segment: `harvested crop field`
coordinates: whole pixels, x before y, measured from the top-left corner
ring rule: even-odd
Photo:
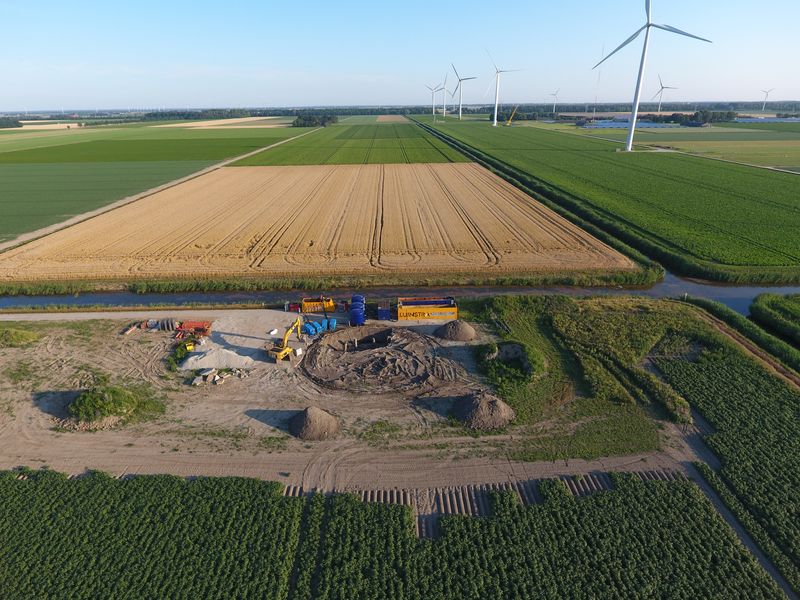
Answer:
[[[298,276],[471,273],[484,276],[535,273],[629,270],[636,267],[631,261],[476,164],[346,165],[222,168],[0,255],[1,280],[126,279],[161,277]]]
[[[408,119],[402,115],[379,115],[376,120],[377,123],[407,123]]]

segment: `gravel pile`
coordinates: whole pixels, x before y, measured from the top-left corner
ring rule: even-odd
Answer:
[[[438,337],[445,340],[466,342],[475,340],[476,334],[475,329],[466,322],[459,320],[454,320],[438,328],[434,333]]]
[[[515,413],[512,408],[499,398],[485,391],[479,391],[468,395],[457,401],[454,407],[454,413],[456,417],[471,429],[484,431],[502,429],[515,420]]]

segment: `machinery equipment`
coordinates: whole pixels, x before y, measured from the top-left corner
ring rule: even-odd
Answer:
[[[335,312],[335,303],[332,298],[321,296],[317,298],[303,298],[301,302],[301,311],[304,313],[320,313]]]
[[[511,126],[513,120],[520,105],[516,105],[513,110],[510,117],[509,118],[506,123],[506,126]]]
[[[280,344],[275,344],[268,351],[269,356],[280,362],[288,356],[290,356],[293,350],[289,345],[289,339],[292,333],[296,331],[298,341],[303,341],[302,333],[303,321],[303,317],[299,315],[294,322],[286,331]]]

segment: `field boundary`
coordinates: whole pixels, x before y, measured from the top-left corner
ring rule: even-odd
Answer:
[[[13,239],[0,244],[0,253],[7,251],[56,232],[88,220],[191,180],[229,165],[234,162],[273,148],[320,130],[320,127],[297,135],[235,157],[229,158],[183,177],[173,180],[131,196],[126,197],[104,206],[75,216],[61,222],[30,232],[22,234]]]
[[[418,120],[413,120],[420,126],[516,186],[547,206],[556,211],[615,248],[629,248],[627,255],[632,258],[638,254],[647,256],[647,263],[657,260],[676,274],[703,279],[731,283],[791,284],[800,282],[800,267],[720,265],[691,255],[685,251],[679,252],[677,248],[640,228],[591,205],[584,200],[516,168]],[[599,236],[595,231],[603,231],[603,237]],[[618,245],[613,245],[610,239],[615,240]]]

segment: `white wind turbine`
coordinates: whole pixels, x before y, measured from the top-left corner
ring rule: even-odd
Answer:
[[[500,91],[500,75],[503,73],[516,72],[520,69],[502,70],[498,68],[491,55],[487,49],[487,53],[495,69],[495,101],[493,121],[493,126],[497,128],[498,120],[498,114]]]
[[[660,90],[652,97],[653,101],[657,96],[659,99],[659,101],[657,113],[660,114],[662,106],[663,96],[665,90],[675,90],[679,89],[675,87],[665,86],[663,83],[661,76],[659,75]]]
[[[554,98],[553,110],[554,118],[556,114],[556,109],[558,102],[558,95],[560,91],[560,88],[554,92],[555,93],[548,94]]]
[[[433,121],[435,122],[435,94],[441,89],[438,87],[425,85],[425,86],[431,93],[432,109],[432,113]]]
[[[769,98],[769,95],[773,92],[775,88],[771,88],[773,89],[766,90],[762,90],[762,91],[765,95],[763,104],[762,109],[762,113],[765,112],[767,103]]]
[[[668,25],[663,25],[657,24],[652,21],[652,0],[645,0],[645,6],[647,18],[647,22],[630,37],[611,53],[602,60],[594,67],[595,69],[623,48],[637,39],[640,34],[645,31],[645,38],[634,98],[628,135],[625,148],[628,152],[632,151],[636,125],[638,114],[648,50],[651,31],[655,28],[710,43],[710,40],[693,35]]]
[[[446,87],[447,81],[447,72],[443,83],[439,90],[442,91],[442,112],[443,120],[447,119],[446,118],[446,103],[447,91]]]
[[[459,116],[459,120],[462,120],[463,91],[463,82],[476,79],[476,77],[466,77],[462,78],[459,74],[454,65],[455,64],[450,63],[456,75],[458,82],[456,88],[453,93],[454,96],[456,91],[459,91],[459,110],[458,112]]]

